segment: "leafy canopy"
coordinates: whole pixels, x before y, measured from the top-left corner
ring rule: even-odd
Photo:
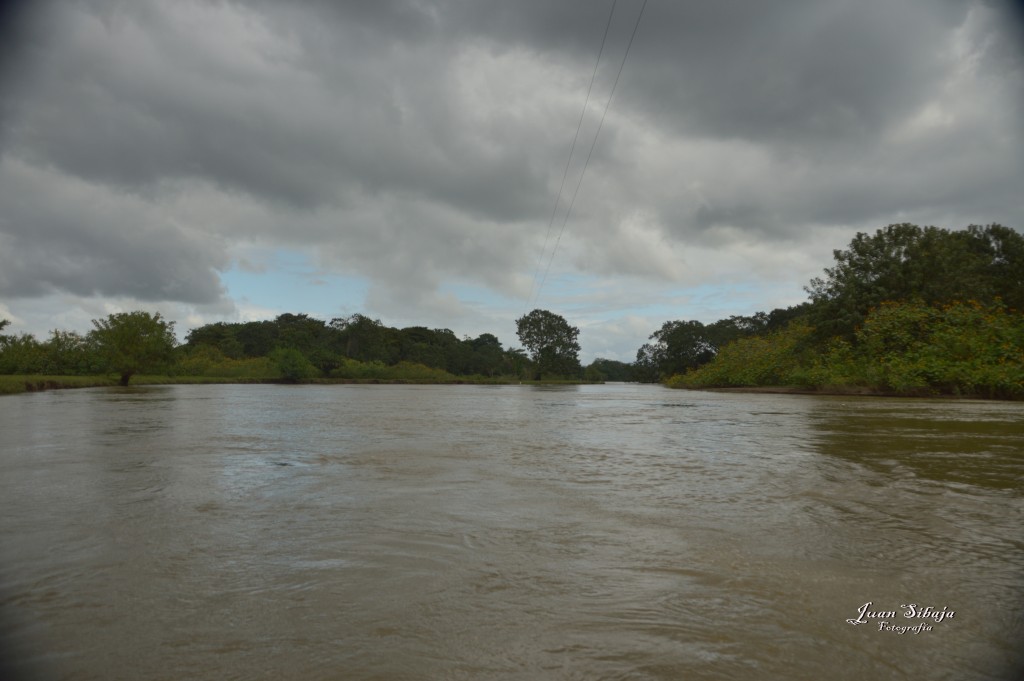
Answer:
[[[150,371],[162,368],[172,361],[176,340],[173,329],[174,323],[164,320],[159,313],[152,314],[142,311],[109,314],[106,319],[92,320],[94,328],[89,334],[89,341],[94,343],[105,370],[120,374],[120,385],[128,385],[131,376],[142,371]]]
[[[556,375],[566,377],[579,375],[581,370],[578,355],[581,347],[578,341],[579,329],[571,325],[561,316],[546,310],[536,309],[516,320],[518,338],[529,352],[536,365],[537,377]]]
[[[974,225],[958,231],[900,223],[877,230],[874,235],[858,233],[847,249],[834,251],[835,265],[825,270],[825,276],[813,279],[806,288],[812,302],[812,320],[820,338],[840,336],[852,341],[857,328],[862,325],[870,310],[885,302],[918,300],[928,305],[942,305],[956,301],[975,300],[989,305],[999,299],[1012,308],[1024,310],[1024,236],[1009,228],[996,224],[985,227]]]

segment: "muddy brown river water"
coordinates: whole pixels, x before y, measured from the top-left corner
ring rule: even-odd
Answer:
[[[173,386],[59,391],[0,397],[0,623],[12,670],[31,679],[525,679],[1005,679],[1024,670],[1024,403],[682,392],[646,385],[597,386]]]

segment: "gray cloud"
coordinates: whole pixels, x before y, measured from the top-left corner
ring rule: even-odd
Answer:
[[[0,205],[4,206],[0,222],[0,295],[13,298],[38,296],[57,291],[100,296],[128,295],[143,301],[177,301],[200,304],[216,303],[224,292],[214,271],[225,264],[223,247],[215,240],[161,217],[159,207],[137,197],[112,196],[106,189],[76,180],[58,178],[9,159],[0,163]]]

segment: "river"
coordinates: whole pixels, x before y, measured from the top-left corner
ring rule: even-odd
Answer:
[[[351,679],[356,680],[487,679],[1004,679],[1024,664],[1024,403],[686,392],[647,385],[559,386],[171,386],[56,391],[0,397],[0,630],[15,673],[30,679]]]

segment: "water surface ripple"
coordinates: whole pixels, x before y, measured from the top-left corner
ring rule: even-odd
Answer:
[[[636,385],[572,386],[179,386],[59,391],[0,398],[0,600],[4,640],[26,678],[85,679],[860,679],[865,678],[1000,679],[1024,661],[1024,404],[700,393]],[[873,611],[895,611],[894,625],[930,624],[918,634],[847,623],[867,601]],[[955,610],[953,619],[904,618],[902,604]]]

